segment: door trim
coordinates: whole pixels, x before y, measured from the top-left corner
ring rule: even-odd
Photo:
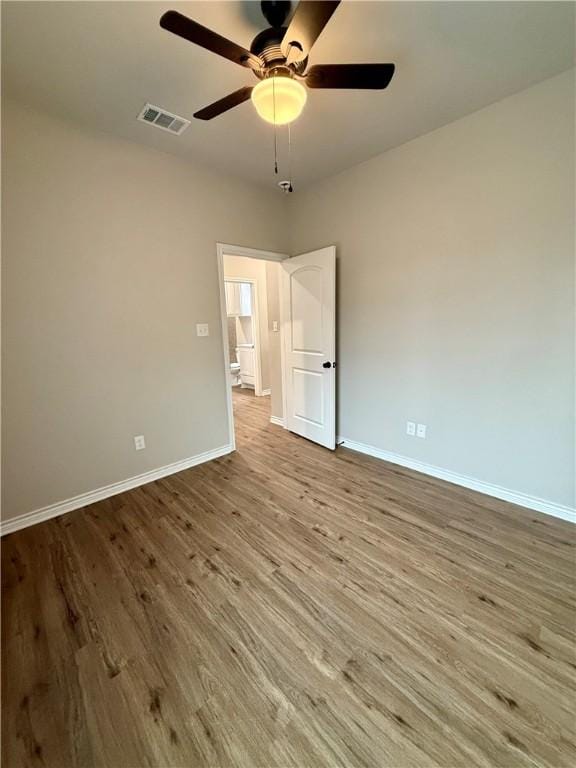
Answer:
[[[287,254],[216,242],[216,251],[219,291],[221,325],[223,352],[224,375],[226,384],[226,396],[229,444],[232,450],[236,450],[232,395],[232,391],[229,380],[230,370],[229,345],[224,278],[224,255],[241,256],[269,261],[281,262],[290,257]],[[282,302],[280,302],[280,332],[281,366],[282,381],[284,382],[285,375],[284,346],[284,322],[282,314]],[[286,413],[285,388],[283,385],[283,413]]]

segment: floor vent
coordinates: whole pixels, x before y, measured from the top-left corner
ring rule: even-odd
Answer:
[[[143,108],[138,116],[138,120],[149,124],[174,134],[179,135],[190,125],[190,121],[162,109],[151,104],[147,103]]]

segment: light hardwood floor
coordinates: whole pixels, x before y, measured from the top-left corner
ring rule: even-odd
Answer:
[[[7,537],[3,542],[3,766],[156,768],[366,766],[374,767],[575,766],[575,540],[573,526],[340,448],[333,454],[268,423],[268,399],[235,394],[238,452]]]

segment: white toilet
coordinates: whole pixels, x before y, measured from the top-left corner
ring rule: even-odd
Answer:
[[[239,386],[241,382],[240,375],[240,364],[236,362],[230,362],[230,366],[231,386]]]

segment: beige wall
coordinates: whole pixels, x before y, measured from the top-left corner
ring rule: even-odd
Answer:
[[[284,419],[282,369],[281,336],[280,330],[274,331],[274,322],[277,321],[277,329],[281,328],[280,315],[280,264],[272,262],[266,262],[266,273],[268,308],[268,320],[270,363],[271,416],[281,419]]]
[[[93,134],[14,104],[5,104],[3,111],[3,489],[2,518],[7,519],[224,445],[228,442],[216,251],[216,241],[286,252],[284,197],[228,177],[224,178],[177,158],[102,134]],[[210,323],[210,337],[198,339],[194,327],[199,322]],[[147,450],[135,452],[133,435],[145,434]]]
[[[4,520],[225,445],[228,439],[215,242],[220,241],[287,253],[287,226],[292,230],[292,254],[335,243],[338,249],[339,353],[339,433],[350,439],[561,504],[573,504],[574,444],[574,292],[573,79],[565,73],[294,195],[287,212],[285,198],[135,144],[82,130],[13,104],[3,109],[3,516]],[[405,436],[406,419],[428,424],[426,441]],[[271,377],[273,415],[282,416],[281,390]],[[210,323],[209,338],[196,337],[196,322]],[[131,439],[142,433],[148,449],[136,453]],[[269,334],[270,352],[279,354],[279,334]],[[278,277],[267,270],[268,289]]]
[[[566,73],[511,97],[307,189],[291,198],[292,254],[335,243],[338,249],[339,435],[503,487],[570,506],[574,500],[574,73]],[[428,439],[409,438],[405,433],[406,419],[428,424]]]

